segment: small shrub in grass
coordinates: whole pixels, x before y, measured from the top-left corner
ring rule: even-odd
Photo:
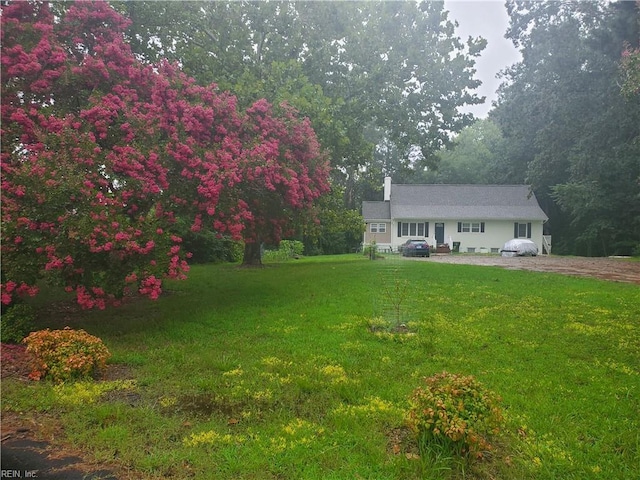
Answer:
[[[491,448],[489,438],[499,432],[503,419],[499,405],[500,399],[497,395],[487,390],[472,376],[464,376],[443,372],[424,379],[425,385],[416,389],[411,396],[408,417],[409,426],[417,433],[420,446],[426,450],[442,449],[453,455],[465,457],[471,454],[480,457]]]
[[[87,333],[83,330],[73,330],[67,327],[62,330],[42,330],[33,332],[24,339],[28,352],[33,356],[34,368],[29,377],[35,380],[43,378],[50,378],[57,382],[80,378],[86,378],[92,376],[97,370],[105,367],[107,359],[112,355],[100,339]]]
[[[301,256],[304,250],[304,246],[303,242],[295,240],[282,240],[280,243],[279,249],[284,251],[288,253],[289,257]]]
[[[263,257],[265,261],[285,261],[294,258],[300,257],[303,253],[304,249],[304,245],[301,241],[293,240],[281,240],[277,249],[275,250],[265,250]]]
[[[380,258],[384,258],[378,254],[378,248],[377,244],[374,240],[371,244],[365,246],[363,250],[364,256],[367,256],[370,260],[374,260]]]
[[[8,309],[2,316],[0,322],[0,335],[3,343],[19,343],[31,332],[35,329],[35,312],[31,306],[24,304],[15,304]]]

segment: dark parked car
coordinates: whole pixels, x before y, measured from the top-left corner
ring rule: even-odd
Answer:
[[[400,250],[403,256],[417,256],[430,257],[430,248],[428,244],[425,240],[417,240],[411,239],[401,245]]]

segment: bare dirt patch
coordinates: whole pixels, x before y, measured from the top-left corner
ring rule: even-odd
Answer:
[[[527,270],[597,278],[612,281],[640,284],[640,262],[624,258],[606,257],[608,258],[542,256],[530,257],[510,257],[475,255],[440,255],[436,254],[424,260],[434,262],[443,263],[494,266],[515,270]]]
[[[138,474],[114,462],[100,462],[92,460],[86,453],[65,441],[64,428],[52,414],[37,412],[18,413],[4,408],[1,415],[0,430],[2,435],[0,453],[3,472],[10,472],[13,476],[21,478],[39,478],[53,480],[124,480],[141,478]],[[31,358],[23,345],[1,344],[1,379],[14,378],[23,382],[30,382],[28,375],[31,369]],[[100,380],[110,380],[131,378],[131,368],[125,365],[111,364],[101,374]],[[104,400],[125,402],[133,406],[139,402],[139,395],[126,392],[120,394],[113,392],[110,396],[106,395]]]
[[[121,467],[100,462],[91,461],[79,450],[70,445],[62,444],[59,440],[62,436],[62,430],[55,420],[44,414],[29,416],[29,420],[8,410],[2,413],[2,438],[1,459],[3,472],[10,472],[11,476],[18,478],[39,478],[53,480],[121,480],[137,478]]]

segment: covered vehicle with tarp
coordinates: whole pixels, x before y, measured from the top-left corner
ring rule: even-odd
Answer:
[[[518,238],[519,239],[513,239],[506,242],[501,250],[501,254],[503,257],[524,256],[537,256],[538,252],[538,248],[536,244],[531,240]]]

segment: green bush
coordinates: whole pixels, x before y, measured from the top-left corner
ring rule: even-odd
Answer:
[[[87,333],[83,330],[73,330],[67,327],[62,330],[42,330],[33,332],[23,340],[27,347],[27,352],[31,354],[34,361],[33,370],[29,377],[36,381],[46,377],[58,382],[79,378],[87,378],[95,374],[97,370],[105,367],[107,359],[112,355],[100,339]]]
[[[372,260],[374,260],[381,257],[378,254],[378,249],[377,244],[374,240],[371,244],[365,246],[363,250],[363,254],[368,257]]]
[[[263,259],[267,261],[282,261],[297,257],[302,255],[304,250],[304,246],[303,242],[295,240],[282,240],[276,250],[266,250],[263,255]]]
[[[637,256],[640,251],[640,243],[631,239],[630,241],[620,241],[616,242],[611,245],[611,251],[610,251],[612,255],[629,256]]]
[[[293,240],[282,240],[279,246],[279,250],[286,252],[290,257],[298,256],[303,254],[304,249],[304,245],[301,241]]]
[[[2,343],[19,343],[31,332],[35,329],[35,312],[31,306],[24,304],[15,304],[8,309],[2,316],[0,322],[0,334]]]
[[[502,412],[499,406],[500,398],[486,389],[472,376],[462,376],[445,372],[424,379],[425,386],[416,388],[410,399],[410,408],[408,414],[408,423],[411,429],[417,433],[419,444],[425,450],[441,448],[454,455],[463,456],[474,454],[479,457],[485,452],[491,449],[490,436],[498,434],[503,422]]]
[[[189,264],[221,263],[228,262],[234,263],[240,261],[242,258],[244,247],[243,243],[227,237],[219,238],[215,233],[208,231],[193,232],[187,231],[182,236],[184,249],[192,254]]]

